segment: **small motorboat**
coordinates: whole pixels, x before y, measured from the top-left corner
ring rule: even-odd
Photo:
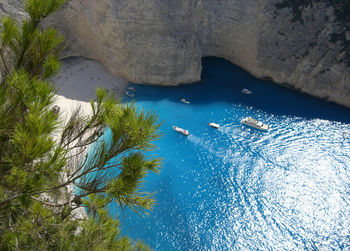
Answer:
[[[241,93],[248,95],[252,93],[252,91],[248,89],[245,88],[241,90]]]
[[[125,94],[130,97],[133,98],[134,97],[134,93],[133,93],[129,91],[128,90]]]
[[[172,126],[173,130],[174,130],[186,136],[190,135],[189,134],[188,130],[186,130],[176,126]]]
[[[186,100],[187,99],[182,98],[180,101],[186,104],[190,104],[190,101]]]
[[[132,92],[136,92],[136,89],[134,87],[130,87],[129,86],[128,91]]]
[[[214,128],[219,129],[220,125],[212,122],[211,122],[209,123],[208,124],[208,125]]]
[[[241,123],[252,127],[260,130],[267,131],[269,128],[269,126],[251,117],[246,117],[241,120]]]

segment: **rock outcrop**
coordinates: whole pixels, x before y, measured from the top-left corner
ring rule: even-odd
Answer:
[[[5,15],[9,15],[14,18],[21,20],[22,19],[26,16],[26,14],[23,9],[23,5],[22,7],[23,1],[21,0],[1,0],[0,5],[0,17],[4,16]]]
[[[184,1],[156,0],[69,0],[63,9],[47,20],[47,24],[54,24],[65,36],[68,42],[64,56],[83,56],[100,61],[114,74],[123,77],[132,82],[159,85],[175,85],[200,81],[201,67],[201,58],[207,56],[222,57],[243,68],[258,78],[270,79],[277,83],[292,87],[309,94],[350,107],[350,55],[349,51],[350,37],[349,23],[337,17],[336,8],[329,5],[329,1],[306,1],[300,6],[296,6],[297,1],[273,0],[188,0]]]

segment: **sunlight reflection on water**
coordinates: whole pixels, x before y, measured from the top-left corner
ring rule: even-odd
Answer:
[[[142,218],[126,211],[122,222],[128,226],[126,233],[135,238],[140,238],[157,250],[263,250],[344,249],[349,247],[350,225],[350,179],[349,175],[350,155],[350,139],[343,136],[345,131],[350,131],[350,111],[285,89],[245,76],[240,69],[229,68],[227,75],[227,84],[222,84],[220,91],[215,88],[215,70],[210,76],[204,75],[202,85],[177,88],[168,88],[137,86],[136,102],[143,107],[155,110],[163,123],[162,130],[166,135],[157,143],[159,146],[158,155],[164,157],[164,168],[160,175],[153,175],[147,179],[146,190],[157,191],[156,198],[158,203],[149,217]],[[261,132],[241,125],[240,120],[247,116],[252,116],[263,122],[268,123],[271,128],[268,132]],[[190,136],[186,137],[171,130],[171,125],[177,125],[190,131]],[[222,66],[226,64],[215,60],[204,63],[204,70]],[[264,102],[268,92],[276,104],[254,108]],[[239,93],[244,86],[254,91],[249,97]],[[221,125],[220,129],[216,130],[207,126],[208,122],[215,122]],[[178,101],[182,97],[191,100],[191,105],[185,105]],[[306,110],[296,110],[294,103],[297,103]],[[231,80],[238,74],[241,81]]]

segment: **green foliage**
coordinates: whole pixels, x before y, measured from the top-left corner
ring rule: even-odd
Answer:
[[[53,109],[55,102],[54,87],[49,81],[52,76],[58,72],[60,65],[58,58],[64,40],[53,28],[41,29],[39,23],[63,4],[65,0],[27,0],[25,5],[30,17],[19,26],[10,18],[3,19],[1,25],[1,41],[0,54],[1,58],[0,107],[0,250],[148,250],[147,246],[121,235],[119,221],[110,217],[107,211],[108,205],[113,202],[122,207],[129,207],[140,213],[147,213],[154,203],[151,194],[141,191],[144,177],[150,172],[159,172],[160,159],[145,156],[156,147],[151,143],[160,137],[156,115],[138,109],[133,105],[120,105],[106,90],[96,89],[96,100],[91,101],[92,114],[88,116],[81,113],[80,109],[76,109],[64,125],[59,113]],[[80,209],[85,209],[89,217],[84,219],[76,213]],[[70,194],[68,189],[73,186],[79,189],[77,194]],[[88,151],[90,145],[94,147]]]
[[[284,0],[279,3],[275,4],[277,9],[287,8],[291,8],[293,17],[291,21],[294,22],[299,22],[304,25],[304,21],[302,16],[304,9],[312,7],[314,3],[323,3],[327,6],[332,8],[335,16],[335,22],[338,26],[338,30],[331,34],[329,38],[329,41],[334,43],[338,42],[343,46],[343,50],[340,52],[346,51],[345,56],[339,61],[345,63],[350,67],[350,57],[348,56],[350,53],[350,41],[346,38],[346,33],[350,31],[350,0]]]
[[[13,45],[12,42],[18,39],[19,34],[18,29],[14,21],[10,18],[6,18],[2,21],[2,25],[3,29],[1,35],[1,37],[2,47],[7,46],[11,46]]]
[[[303,23],[302,16],[302,10],[305,8],[312,6],[312,2],[315,0],[284,0],[284,1],[275,5],[278,9],[285,8],[291,8],[293,13],[293,17],[292,22],[301,21],[299,22]]]
[[[276,8],[280,9],[283,8],[290,8],[292,9],[293,17],[292,22],[301,21],[299,22],[303,23],[302,17],[302,13],[305,8],[307,8],[312,7],[314,3],[316,3],[321,2],[327,4],[325,5],[333,8],[333,10],[338,22],[345,23],[346,23],[350,22],[350,1],[346,0],[283,0],[282,2],[278,3],[275,4]]]
[[[25,3],[25,9],[29,14],[31,18],[30,21],[40,21],[42,18],[47,16],[61,7],[64,2],[66,2],[66,0],[52,0],[48,1],[36,0],[27,0]]]

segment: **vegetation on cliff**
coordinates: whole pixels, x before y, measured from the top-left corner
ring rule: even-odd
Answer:
[[[335,23],[339,28],[332,33],[330,37],[330,42],[336,43],[337,42],[341,43],[344,49],[345,55],[342,60],[350,67],[350,58],[347,56],[350,55],[350,38],[347,38],[347,32],[350,33],[350,0],[283,0],[282,2],[275,4],[277,9],[288,8],[292,9],[292,16],[293,14],[292,22],[296,22],[298,21],[303,24],[304,22],[302,15],[304,10],[307,8],[311,8],[316,3],[324,3],[326,7],[331,7],[335,16]]]
[[[150,194],[140,191],[143,178],[150,172],[158,172],[159,159],[146,156],[147,152],[153,150],[155,146],[151,142],[159,137],[159,126],[156,115],[138,110],[134,105],[122,106],[105,90],[97,90],[95,102],[91,101],[92,112],[91,116],[84,116],[78,108],[64,125],[58,109],[54,105],[54,86],[49,80],[59,69],[58,55],[63,46],[63,38],[52,28],[40,28],[41,21],[61,6],[66,0],[27,0],[24,6],[30,17],[19,26],[10,18],[3,19],[1,25],[0,63],[1,69],[0,100],[0,250],[140,250],[148,247],[139,242],[135,242],[121,234],[119,221],[110,217],[107,211],[108,205],[113,202],[120,207],[128,207],[145,214],[152,206],[154,202]],[[84,208],[90,217],[84,219],[77,211]],[[69,192],[73,186],[80,189],[75,195]],[[106,133],[111,134],[108,141],[103,138]],[[86,150],[94,144],[93,150]]]
[[[331,7],[333,8],[335,16],[336,16],[338,22],[350,22],[350,2],[347,0],[283,0],[282,2],[275,4],[276,7],[280,9],[281,8],[287,8],[285,7],[291,8],[293,12],[293,16],[294,16],[292,21],[298,21],[303,22],[302,17],[302,11],[306,8],[312,7],[314,3],[316,3],[321,2],[326,4],[326,6]]]

